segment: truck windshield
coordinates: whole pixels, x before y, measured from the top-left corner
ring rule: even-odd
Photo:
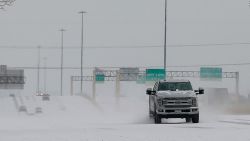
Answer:
[[[161,91],[168,91],[166,90],[173,91],[179,90],[181,91],[185,91],[192,90],[192,86],[191,86],[190,82],[161,82],[163,83],[159,83],[159,85],[158,90]]]

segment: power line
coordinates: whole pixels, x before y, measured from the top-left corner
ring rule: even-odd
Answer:
[[[250,65],[250,62],[245,62],[247,63],[231,63],[225,64],[227,63],[223,64],[212,64],[198,65],[200,64],[194,65],[187,65],[171,66],[167,66],[167,68],[190,68],[203,67],[207,66],[207,67],[209,66],[214,67],[233,66],[245,66]],[[27,66],[29,67],[25,66],[27,67],[11,67],[9,68],[16,69],[22,69],[31,70],[38,69],[37,67]],[[125,68],[128,66],[118,66],[114,67],[106,66],[101,66],[97,68],[110,69],[114,69]],[[162,66],[132,66],[134,67],[143,68],[141,69],[150,68],[162,68]],[[40,67],[40,69],[56,70],[60,70],[62,68],[60,67]],[[78,70],[82,68],[78,67],[63,67],[63,69],[68,70]],[[94,69],[97,67],[85,67],[82,69],[89,70]]]
[[[167,44],[168,48],[173,48],[190,47],[210,47],[215,46],[213,47],[218,46],[225,47],[239,47],[239,46],[233,46],[236,45],[240,45],[241,48],[242,47],[249,47],[243,45],[250,45],[250,42],[236,42],[234,43],[216,43],[198,44],[176,44],[168,45]],[[164,46],[162,45],[126,45],[113,45],[111,46],[87,46],[86,49],[130,49],[147,48],[161,48]],[[0,49],[37,49],[37,47],[29,46],[0,46]],[[57,46],[44,46],[40,48],[43,49],[61,49],[61,47]],[[79,49],[82,47],[74,46],[65,46],[65,49],[69,50],[70,49]]]

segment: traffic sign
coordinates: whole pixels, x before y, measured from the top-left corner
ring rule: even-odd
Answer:
[[[8,69],[6,65],[0,65],[0,89],[24,89],[24,83],[25,85],[24,76],[24,70],[12,69]]]
[[[96,82],[104,82],[105,80],[105,75],[103,74],[97,74],[95,77]]]
[[[120,68],[120,81],[136,81],[137,79],[137,77],[139,73],[139,68]]]
[[[222,79],[222,68],[210,67],[201,67],[200,70],[200,78],[203,79]]]
[[[162,80],[166,78],[166,73],[165,69],[147,69],[146,72],[146,81],[153,81]]]
[[[104,70],[98,69],[100,68],[95,68],[95,81],[98,83],[104,83],[105,79],[105,75],[103,71]]]

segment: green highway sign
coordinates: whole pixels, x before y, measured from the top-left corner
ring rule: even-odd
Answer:
[[[94,78],[96,83],[104,83],[105,79],[105,75],[103,70],[99,68],[95,68],[94,72],[95,78]]]
[[[105,75],[103,74],[96,74],[95,79],[95,81],[99,83],[100,81],[101,83],[105,81]]]
[[[203,79],[222,79],[222,68],[208,67],[201,67],[200,70],[200,78]]]
[[[147,69],[146,72],[146,81],[153,81],[162,80],[166,78],[166,73],[165,69]]]

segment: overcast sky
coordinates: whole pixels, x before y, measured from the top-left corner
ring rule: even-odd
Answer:
[[[64,44],[65,48],[76,47],[80,47],[81,23],[81,16],[77,13],[82,10],[89,12],[84,15],[84,46],[88,47],[84,53],[84,65],[88,67],[111,66],[126,66],[130,67],[141,66],[163,66],[163,49],[164,33],[164,0],[57,0],[16,0],[12,7],[7,6],[4,11],[0,11],[0,47],[13,46],[21,49],[0,49],[0,64],[6,64],[11,67],[20,66],[37,66],[37,49],[23,49],[23,47],[35,47],[39,46],[46,47],[60,46],[60,28],[66,28]],[[250,9],[248,5],[248,0],[168,0],[167,45],[198,44],[231,43],[243,43],[250,42]],[[225,46],[203,46],[195,47],[189,46],[173,48],[173,47],[167,49],[167,64],[171,66],[239,63],[250,62],[249,45],[235,45]],[[226,71],[240,71],[241,79],[241,91],[245,93],[250,91],[247,84],[250,79],[249,66],[231,66],[222,68]],[[60,54],[59,50],[49,49],[43,49],[41,53],[42,58],[47,57],[47,66],[60,66]],[[71,49],[65,50],[65,66],[80,66],[80,49]],[[31,84],[35,82],[35,71],[27,71],[26,76],[29,84],[28,88],[31,90]],[[65,75],[67,91],[64,93],[68,93],[69,86],[68,82],[71,75],[80,75],[77,71],[72,72],[68,71]],[[194,70],[200,68],[169,68],[169,70],[185,70],[190,69]],[[136,46],[152,46],[152,48],[132,48]],[[56,84],[56,88],[51,86],[50,90],[57,93],[58,89]],[[58,72],[49,72],[50,77],[58,74]],[[52,77],[56,81],[59,76]],[[108,49],[100,47],[114,47]],[[127,49],[119,47],[128,47]]]

